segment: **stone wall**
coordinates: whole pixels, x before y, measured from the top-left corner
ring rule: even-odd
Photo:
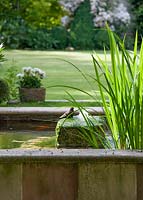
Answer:
[[[27,107],[29,108],[23,107],[1,107],[0,110],[0,130],[33,130],[37,129],[37,126],[43,126],[48,127],[44,129],[48,131],[55,130],[55,128],[60,116],[65,112],[69,110],[69,108],[67,107]],[[91,115],[104,115],[104,112],[102,107],[90,107],[87,109]]]
[[[135,151],[124,151],[102,150],[96,150],[90,149],[86,150],[80,149],[72,149],[74,150],[66,149],[50,150],[0,150],[0,199],[3,200],[143,200],[143,153]]]

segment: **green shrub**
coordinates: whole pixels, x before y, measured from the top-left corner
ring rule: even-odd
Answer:
[[[60,5],[59,0],[31,0],[33,1],[29,1],[29,5],[26,9],[25,15],[23,15],[23,17],[28,24],[33,27],[38,28],[45,28],[50,29],[53,27],[61,24],[61,17],[64,16],[65,13],[62,6]]]
[[[142,40],[143,32],[143,19],[142,21],[143,17],[143,1],[141,0],[129,0],[129,1],[131,4],[131,8],[133,17],[132,24],[134,28],[134,33],[136,29],[137,31],[138,29],[139,35],[139,40],[138,44],[140,45]]]
[[[0,79],[0,103],[4,101],[7,101],[9,98],[9,87],[7,81],[3,79]]]
[[[53,48],[56,49],[65,49],[68,45],[68,33],[65,27],[59,26],[58,27],[54,27],[51,31],[51,37],[53,42],[52,43]]]
[[[25,48],[35,49],[36,50],[40,49],[41,50],[48,49],[52,49],[53,43],[53,39],[51,37],[50,32],[46,29],[36,29],[28,27],[26,40],[25,41]]]
[[[70,40],[71,46],[72,46],[77,49],[93,49],[94,47],[94,41],[93,43],[94,33],[93,16],[92,16],[90,8],[90,4],[89,0],[85,0],[79,7],[76,12],[74,18],[73,22],[71,23],[70,30]]]
[[[0,24],[1,29],[0,36],[0,40],[4,43],[7,48],[18,49],[23,49],[27,48],[32,49],[42,49],[40,50],[47,49],[51,49],[53,45],[53,41],[51,37],[50,32],[46,29],[36,29],[31,27],[27,25],[23,19],[19,18],[15,18],[8,21],[1,21]]]
[[[107,48],[105,49],[109,49],[110,44],[109,39],[108,33],[106,29],[98,28],[100,29],[95,29],[94,40],[94,46],[95,44],[94,48],[97,49],[98,49],[102,50],[104,46],[105,47]],[[134,41],[133,39],[134,37],[132,31],[130,34],[129,32],[125,34],[123,33],[126,33],[120,30],[118,33],[117,31],[113,33],[117,35],[122,39],[125,37],[125,44],[126,48],[132,50],[134,45]]]
[[[17,66],[14,65],[9,68],[7,70],[5,74],[5,79],[7,82],[9,86],[9,98],[12,99],[17,99],[18,97],[18,90],[17,81],[15,77],[16,77],[17,73]]]
[[[10,20],[14,18],[20,17],[21,18],[28,24],[33,27],[38,28],[45,28],[50,29],[55,26],[61,24],[61,17],[65,15],[65,12],[62,6],[60,5],[59,0],[1,0],[0,3],[0,19],[9,21]]]
[[[27,35],[27,27],[24,21],[20,18],[14,18],[7,20],[1,20],[0,23],[0,40],[4,43],[5,47],[6,47],[14,49],[19,48],[23,48],[23,44]]]
[[[0,44],[0,64],[5,60],[3,52],[4,47],[3,49],[3,44]]]
[[[56,27],[50,30],[49,30],[45,28],[40,28],[38,29],[28,26],[22,18],[16,18],[8,21],[7,20],[3,21],[0,21],[0,40],[4,43],[5,47],[13,49],[31,49],[35,50],[54,49],[62,49],[66,48],[68,41],[68,35],[67,30],[63,27]]]
[[[109,39],[108,34],[106,29],[95,29],[94,40],[94,46],[95,44],[94,48],[97,49],[103,49],[103,45],[104,46],[108,48],[109,48]]]

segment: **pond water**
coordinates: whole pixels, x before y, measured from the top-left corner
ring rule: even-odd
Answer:
[[[21,148],[27,148],[31,149],[36,148],[55,148],[56,142],[56,137],[54,132],[52,131],[49,132],[45,131],[39,131],[41,132],[35,131],[0,131],[0,149],[4,149]]]

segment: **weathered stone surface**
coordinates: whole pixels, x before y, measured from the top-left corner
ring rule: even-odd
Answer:
[[[29,108],[23,107],[0,107],[0,130],[4,130],[14,128],[12,129],[18,130],[22,129],[24,126],[26,129],[27,130],[31,130],[30,125],[29,126],[25,126],[26,123],[34,124],[35,123],[40,124],[47,123],[48,127],[47,130],[55,130],[56,125],[59,118],[62,114],[68,110],[68,108],[66,107],[27,107]],[[103,108],[101,107],[88,107],[87,109],[90,114],[93,115],[103,115],[105,114]],[[56,104],[56,99],[55,102]],[[55,101],[50,101],[53,102]]]
[[[86,116],[86,119],[82,118],[82,119],[77,116],[72,117],[74,118],[63,119],[59,120],[57,124],[56,131],[57,139],[57,143],[58,147],[63,148],[63,147],[68,148],[75,148],[82,147],[86,148],[92,145],[91,144],[90,141],[89,143],[91,136],[92,138],[93,134],[97,141],[99,146],[97,147],[99,148],[103,147],[99,141],[98,136],[95,135],[95,132],[101,135],[102,134],[103,136],[103,132],[101,130],[101,126],[102,128],[104,123],[105,124],[103,117],[97,117],[99,116],[93,117],[89,116],[88,119]]]
[[[68,108],[66,107],[0,107],[0,116],[3,115],[12,115],[14,116],[16,114],[26,114],[33,115],[31,114],[38,115],[57,115],[59,116],[68,110]],[[104,111],[102,107],[88,107],[87,109],[89,113],[91,113],[93,115],[105,115]],[[59,103],[59,100],[58,101]]]
[[[96,149],[55,149],[47,150],[43,149],[37,150],[16,150],[0,150],[0,200],[142,200],[143,198],[143,157],[143,152],[139,151],[123,151]]]
[[[97,163],[92,164],[88,163],[85,163],[80,165],[79,170],[79,185],[78,196],[78,200],[95,200],[93,199],[100,200],[136,200],[137,195],[136,192],[136,169],[135,165],[131,164],[119,164],[107,163],[103,164]]]
[[[22,173],[21,166],[19,163],[18,165],[12,164],[0,164],[0,199],[3,200],[22,200],[21,197],[21,189],[22,179],[21,180]]]
[[[70,164],[25,164],[23,168],[23,200],[76,200],[77,198],[77,187],[78,189],[77,183],[78,185],[77,176],[77,165],[73,164],[69,165]]]
[[[25,162],[29,163],[33,163],[49,162],[49,160],[53,162],[67,162],[71,161],[78,162],[78,161],[83,162],[89,162],[103,163],[108,162],[115,163],[128,163],[136,165],[137,164],[143,164],[143,153],[142,151],[132,150],[122,150],[102,149],[44,149],[38,148],[40,149],[1,149],[0,152],[0,163],[4,164],[5,163],[13,164],[17,163],[21,163]]]
[[[137,164],[137,200],[142,200],[143,198],[143,165],[141,164]]]

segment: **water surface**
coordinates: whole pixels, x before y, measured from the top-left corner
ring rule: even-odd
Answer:
[[[0,149],[4,149],[21,148],[31,148],[29,149],[36,148],[55,148],[56,137],[54,132],[40,131],[41,132],[35,131],[0,131]]]

